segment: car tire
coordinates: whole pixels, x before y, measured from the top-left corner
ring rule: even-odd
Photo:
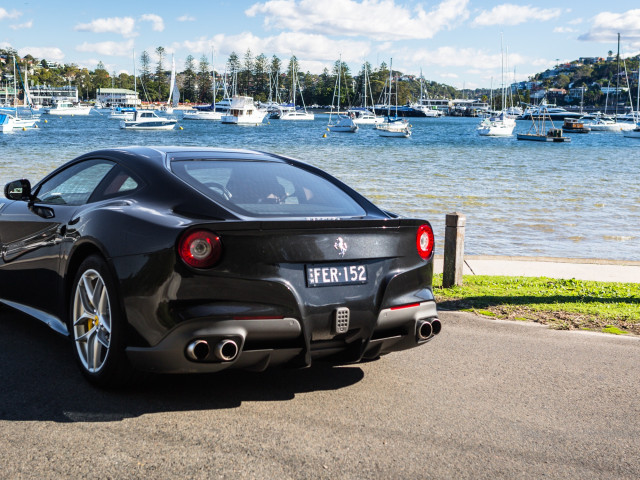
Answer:
[[[125,385],[132,379],[133,371],[128,361],[125,350],[125,324],[119,305],[115,284],[104,259],[97,255],[91,255],[81,263],[74,280],[70,296],[69,325],[74,355],[84,376],[94,385],[102,387],[115,387]]]

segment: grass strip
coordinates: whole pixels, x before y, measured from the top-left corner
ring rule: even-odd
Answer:
[[[463,285],[450,288],[442,288],[442,275],[434,275],[434,293],[441,310],[465,310],[502,319],[540,322],[556,329],[584,329],[616,334],[640,334],[640,283],[599,282],[541,277],[464,276]]]

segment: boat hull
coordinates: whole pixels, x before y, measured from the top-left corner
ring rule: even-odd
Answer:
[[[89,106],[87,107],[60,108],[45,108],[43,112],[45,114],[63,116],[82,116],[89,115],[93,107]]]
[[[559,137],[543,135],[531,134],[517,134],[517,139],[519,140],[532,141],[545,142],[556,143],[569,142],[572,140],[568,137]]]

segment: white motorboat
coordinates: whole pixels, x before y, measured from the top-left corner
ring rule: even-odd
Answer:
[[[228,110],[192,110],[190,111],[185,111],[183,115],[183,119],[188,120],[209,120],[220,121],[223,115],[228,115]]]
[[[267,113],[267,110],[258,109],[254,104],[252,97],[244,96],[234,96],[231,101],[229,113],[221,118],[222,123],[229,124],[257,125],[262,123]]]
[[[177,124],[177,120],[175,119],[158,116],[154,111],[136,111],[133,120],[122,120],[120,123],[120,128],[128,130],[173,130]]]
[[[603,116],[597,113],[593,122],[585,123],[585,127],[590,128],[592,132],[619,132],[623,130],[625,124],[618,122],[612,118]],[[627,128],[627,130],[633,130],[634,127],[632,123],[627,125],[631,125],[631,129]]]
[[[367,125],[379,124],[384,122],[384,117],[375,115],[372,111],[366,108],[362,107],[356,107],[348,110],[348,114],[352,115],[353,121],[355,123],[358,125],[369,124]]]
[[[309,113],[304,109],[297,109],[293,110],[289,110],[282,113],[279,118],[281,120],[314,120],[315,116],[313,113]]]
[[[136,108],[120,107],[116,107],[110,111],[109,119],[120,120],[133,120],[135,116]]]
[[[16,118],[11,115],[2,113],[1,115],[0,113],[0,132],[4,133],[8,133],[12,132],[14,128],[15,119]]]
[[[85,106],[73,103],[69,101],[54,101],[53,105],[49,106],[43,108],[43,113],[46,114],[64,116],[72,116],[77,115],[82,116],[89,115],[92,108],[91,106]]]

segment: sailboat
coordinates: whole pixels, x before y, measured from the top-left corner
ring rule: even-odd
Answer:
[[[302,109],[296,108],[296,88],[299,81],[297,77],[297,72],[295,68],[295,60],[292,63],[292,104],[293,108],[283,111],[281,115],[279,116],[280,120],[314,120],[315,117],[313,113],[307,112],[302,95],[302,90],[300,90],[300,97],[302,104]]]
[[[226,68],[223,81],[223,98],[222,102],[216,102],[217,88],[214,61],[214,54],[212,50],[212,102],[210,106],[197,106],[192,110],[184,112],[183,119],[188,120],[211,120],[218,121],[222,119],[222,116],[229,114],[230,100],[228,97],[226,83]]]
[[[3,113],[10,118],[4,123],[6,129],[10,129],[5,125],[11,125],[11,128],[20,129],[32,128],[35,127],[39,119],[33,116],[20,118],[20,111],[18,107],[17,90],[16,60],[14,55],[13,60],[13,69],[14,93],[13,108],[7,109]],[[24,97],[25,105],[29,105],[29,92],[27,84],[23,82]],[[20,73],[18,66],[18,76]],[[22,77],[20,76],[20,79],[22,83]]]
[[[341,82],[341,72],[342,68],[341,55],[339,58],[336,85],[334,89],[334,98],[333,98],[331,110],[327,127],[331,132],[350,133],[355,133],[358,129],[358,125],[354,123],[354,122],[350,115],[346,115],[340,112]],[[338,112],[334,119],[332,118],[334,105],[336,97],[336,91],[337,93],[337,108]]]
[[[173,114],[174,110],[174,106],[172,102],[172,97],[174,93],[174,89],[176,88],[176,75],[175,60],[172,54],[172,67],[170,79],[169,96],[166,105],[161,106],[160,110],[167,114]]]
[[[391,58],[389,72],[389,100],[387,108],[387,115],[384,122],[375,126],[375,128],[379,135],[385,137],[390,137],[407,138],[411,136],[411,127],[406,120],[397,117],[397,83],[396,87],[395,104],[396,108],[395,115],[392,119],[391,114],[392,78],[392,60]]]
[[[429,118],[435,118],[443,116],[445,114],[434,105],[432,105],[431,100],[428,95],[428,91],[424,85],[424,78],[421,68],[420,77],[420,96],[419,101],[410,105],[410,107],[417,112],[420,112],[422,116]]]
[[[502,35],[501,38],[501,51],[502,61],[501,70],[502,80],[501,95],[502,109],[495,115],[483,118],[477,128],[477,133],[482,136],[511,136],[516,125],[515,119],[507,114],[507,111],[505,105],[507,97],[507,88],[504,79],[504,73],[505,69],[504,60],[504,52],[502,46]]]
[[[367,101],[368,97],[367,92],[367,87],[369,87],[369,94],[371,91],[369,81],[367,64],[365,62],[364,67],[364,80],[363,82],[364,86],[363,107],[355,107],[348,110],[348,113],[353,116],[353,120],[357,125],[366,124],[375,124],[382,123],[385,119],[381,116],[377,116],[374,111],[368,108]],[[372,105],[373,103],[373,97],[372,99]]]

